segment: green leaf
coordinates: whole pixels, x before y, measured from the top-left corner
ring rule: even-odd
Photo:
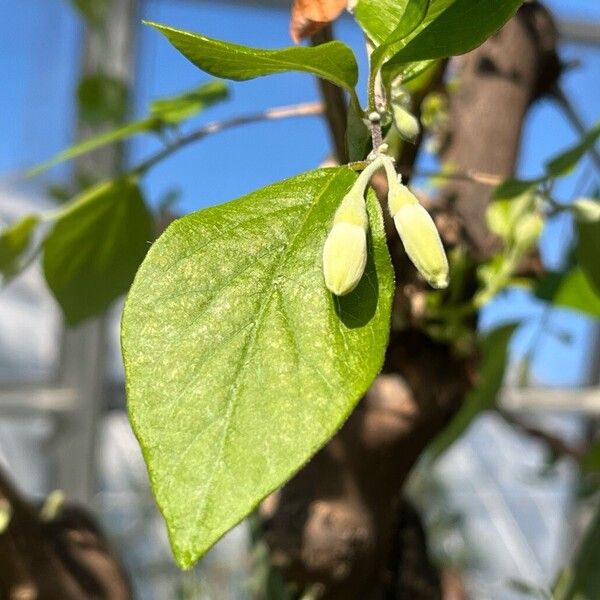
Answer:
[[[548,176],[553,177],[558,177],[566,175],[573,170],[582,156],[594,146],[600,134],[600,121],[575,145],[569,148],[565,151],[557,155],[546,163],[545,168]]]
[[[359,0],[356,5],[354,12],[354,17],[364,31],[377,47],[386,40],[398,26],[411,0]]]
[[[384,69],[390,75],[405,63],[452,56],[467,52],[478,46],[499,29],[513,16],[521,4],[523,0],[505,0],[501,2],[497,0],[431,0],[428,12],[422,23],[406,38],[400,44],[400,48],[386,64]]]
[[[517,325],[512,323],[488,332],[482,342],[482,360],[479,371],[479,383],[467,396],[462,406],[450,423],[434,440],[428,450],[428,457],[433,461],[446,451],[459,437],[465,433],[477,416],[494,406],[499,391],[501,387],[508,358],[508,346]]]
[[[576,224],[578,239],[576,249],[576,254],[578,262],[590,283],[598,295],[600,292],[600,222],[594,222],[590,223],[582,222],[577,222]]]
[[[228,96],[228,88],[224,82],[212,81],[190,91],[174,97],[164,97],[153,102],[150,106],[150,116],[106,132],[86,140],[59,153],[47,161],[31,169],[26,173],[26,177],[34,177],[64,161],[71,160],[105,146],[119,142],[138,134],[160,131],[165,125],[175,125]]]
[[[34,177],[64,161],[71,160],[97,149],[123,140],[134,135],[155,130],[159,126],[159,122],[154,118],[147,118],[142,120],[136,121],[86,140],[59,153],[47,161],[29,170],[26,174],[27,177]]]
[[[580,268],[576,268],[565,274],[561,273],[549,273],[536,285],[535,294],[541,299],[551,302],[555,305],[581,312],[593,317],[600,318],[600,298],[584,273]]]
[[[552,600],[597,600],[600,596],[600,507],[597,507],[595,514],[585,533],[584,537],[570,565],[565,568],[559,576],[553,589]]]
[[[366,158],[372,148],[371,132],[360,115],[359,116],[351,105],[347,112],[347,125],[345,138],[348,158],[350,162],[360,161]]]
[[[45,241],[43,263],[46,280],[62,309],[68,324],[74,324],[105,310],[112,301],[128,290],[153,238],[153,223],[136,182],[130,179],[103,183],[82,194],[71,203],[58,219]]]
[[[19,221],[7,227],[0,232],[0,273],[2,282],[6,282],[21,270],[24,263],[24,257],[31,244],[32,238],[35,230],[40,221],[39,216],[31,214],[24,217]]]
[[[316,47],[294,47],[275,50],[258,49],[216,40],[203,35],[177,29],[151,22],[144,22],[164,34],[173,46],[197,67],[214,76],[232,80],[241,81],[272,74],[293,71],[307,72],[316,75],[352,92],[358,80],[358,69],[354,55],[351,49],[343,43],[336,41],[323,44]]]
[[[158,99],[152,102],[150,106],[150,113],[165,123],[176,124],[193,116],[199,112],[228,97],[229,91],[227,84],[224,81],[214,80],[206,83],[190,91],[173,97],[169,97]]]
[[[520,223],[524,216],[531,213],[534,208],[534,193],[538,187],[539,180],[525,180],[507,179],[494,190],[491,201],[486,210],[486,218],[488,229],[509,243],[513,240],[516,227]]]
[[[266,496],[290,478],[339,428],[382,367],[389,332],[393,279],[380,208],[373,193],[369,194],[369,257],[365,274],[355,291],[341,298],[332,296],[325,287],[322,270],[322,249],[337,207],[357,177],[349,168],[342,167],[313,171],[270,186],[232,202],[191,214],[173,223],[151,248],[127,299],[122,322],[122,339],[130,420],[143,449],[155,497],[167,523],[174,553],[181,567],[189,567],[227,531],[247,515]]]
[[[372,53],[370,58],[371,74],[373,81],[385,60],[395,54],[400,48],[403,40],[423,22],[429,8],[430,0],[412,0],[405,4],[397,26],[391,32]]]
[[[592,444],[582,457],[581,462],[581,467],[584,472],[589,473],[600,473],[600,439]]]

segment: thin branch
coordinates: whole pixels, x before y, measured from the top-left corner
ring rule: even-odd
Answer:
[[[220,121],[211,122],[183,136],[176,141],[145,160],[132,169],[132,174],[141,175],[161,161],[180,149],[213,134],[236,127],[253,123],[297,117],[323,115],[323,106],[319,101],[288,106],[271,108],[261,112],[243,115]]]
[[[517,417],[497,407],[496,412],[509,424],[530,436],[545,443],[554,455],[561,457],[569,457],[577,462],[581,461],[585,454],[586,448],[572,446],[568,444],[561,438],[544,430],[524,422]]]

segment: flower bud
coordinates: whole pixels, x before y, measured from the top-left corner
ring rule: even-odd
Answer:
[[[544,222],[542,218],[539,214],[534,212],[524,216],[517,223],[514,230],[514,236],[515,244],[520,250],[524,252],[530,249],[537,241],[542,231]]]
[[[427,211],[418,203],[404,203],[394,216],[394,222],[408,256],[416,268],[433,288],[446,288],[449,280],[449,267],[445,252],[435,224]]]
[[[590,223],[600,221],[600,201],[595,200],[588,198],[580,198],[573,202],[571,209],[577,221],[585,223]]]
[[[417,118],[410,112],[402,106],[394,105],[393,108],[393,122],[402,139],[414,143],[420,132],[420,124]]]
[[[366,229],[360,225],[346,222],[339,222],[334,224],[326,240],[323,251],[323,269],[326,286],[334,294],[338,296],[346,295],[355,289],[363,275],[367,260],[367,244]]]
[[[407,204],[419,204],[418,200],[415,195],[411,192],[409,188],[399,182],[397,178],[390,177],[388,180],[389,191],[388,192],[388,206],[391,216],[394,217],[402,207]]]

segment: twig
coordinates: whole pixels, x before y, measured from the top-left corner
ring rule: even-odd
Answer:
[[[585,454],[585,448],[575,447],[568,444],[561,438],[537,427],[528,424],[504,410],[497,408],[496,411],[507,423],[517,428],[532,437],[545,443],[548,447],[556,456],[565,457],[569,457],[580,463]]]
[[[261,112],[243,115],[220,121],[211,122],[183,136],[176,141],[145,160],[132,169],[132,174],[141,175],[174,152],[194,142],[201,140],[209,135],[239,126],[264,121],[276,120],[295,117],[323,115],[323,106],[319,101],[288,106],[271,108]]]

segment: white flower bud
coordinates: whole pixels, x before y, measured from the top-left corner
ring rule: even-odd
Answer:
[[[449,267],[445,252],[436,226],[428,212],[418,203],[404,203],[394,216],[394,222],[408,256],[416,268],[431,286],[435,288],[446,288],[449,281]]]
[[[334,294],[338,296],[346,295],[355,289],[363,275],[367,260],[367,244],[366,229],[360,225],[346,222],[337,222],[333,227],[328,236],[323,249],[323,269],[326,286]]]
[[[400,183],[396,177],[390,177],[388,180],[389,191],[388,192],[388,206],[391,216],[394,217],[400,209],[403,206],[407,204],[419,204],[418,200],[408,187]]]
[[[367,259],[367,247],[368,215],[362,189],[353,187],[349,193],[344,197],[334,216],[333,226],[326,240],[323,250],[323,270],[326,286],[334,294],[340,296],[346,295],[355,289],[363,275]]]
[[[577,221],[585,223],[590,223],[600,221],[600,201],[587,198],[580,198],[572,203],[571,209]]]
[[[524,216],[515,224],[514,235],[515,244],[520,251],[525,252],[531,248],[537,241],[542,231],[544,222],[542,218],[539,214],[534,212]]]
[[[410,112],[402,106],[394,105],[393,108],[393,122],[402,139],[414,143],[420,132],[420,124],[417,118]]]

